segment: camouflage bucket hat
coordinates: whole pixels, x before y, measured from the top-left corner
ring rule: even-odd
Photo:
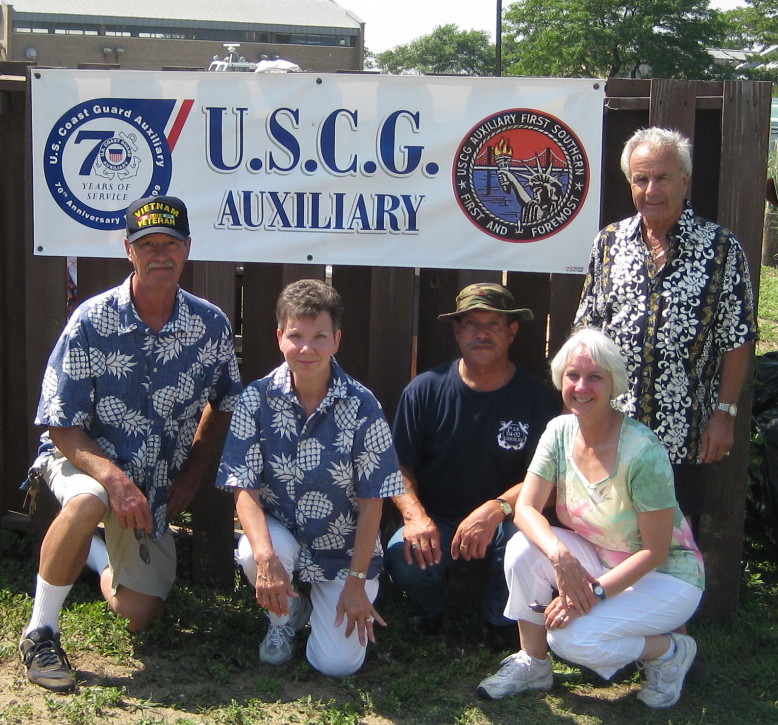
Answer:
[[[528,321],[534,318],[531,310],[526,308],[516,308],[513,296],[508,289],[498,283],[474,283],[460,291],[456,299],[457,306],[455,311],[439,315],[437,319],[449,319],[457,317],[473,310],[483,310],[504,313],[516,320],[523,321]]]

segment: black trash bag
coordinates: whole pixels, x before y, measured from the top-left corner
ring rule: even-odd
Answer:
[[[750,485],[747,498],[746,521],[755,530],[766,536],[772,545],[778,546],[778,350],[757,357],[755,371],[751,434],[751,452],[749,466]]]

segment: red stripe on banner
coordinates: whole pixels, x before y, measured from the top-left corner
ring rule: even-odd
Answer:
[[[172,152],[176,144],[182,130],[187,117],[193,105],[194,101],[193,99],[187,99],[182,102],[181,107],[176,117],[168,137],[168,144],[171,152]]]

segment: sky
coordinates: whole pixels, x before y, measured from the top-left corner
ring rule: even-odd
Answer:
[[[493,39],[496,26],[496,0],[335,0],[340,6],[352,11],[365,22],[365,45],[374,53],[381,52],[397,45],[405,44],[417,37],[430,33],[436,26],[453,23],[463,30],[487,30]],[[710,5],[720,9],[728,9],[746,4],[740,0],[714,0]],[[502,0],[503,8],[507,7],[513,0]]]

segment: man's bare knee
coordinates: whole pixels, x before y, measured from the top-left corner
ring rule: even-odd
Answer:
[[[120,586],[115,594],[107,599],[109,605],[112,611],[128,620],[127,628],[131,632],[139,632],[149,628],[153,621],[161,618],[164,612],[165,605],[163,600],[157,597],[136,592]]]
[[[158,599],[158,604],[150,610],[144,612],[140,614],[136,614],[133,618],[128,618],[128,623],[127,627],[128,631],[133,633],[145,631],[151,626],[154,621],[161,619],[164,612],[164,602]]]
[[[89,493],[83,493],[70,498],[60,512],[57,517],[74,524],[88,525],[94,528],[104,517],[106,510],[106,505],[99,497]]]

